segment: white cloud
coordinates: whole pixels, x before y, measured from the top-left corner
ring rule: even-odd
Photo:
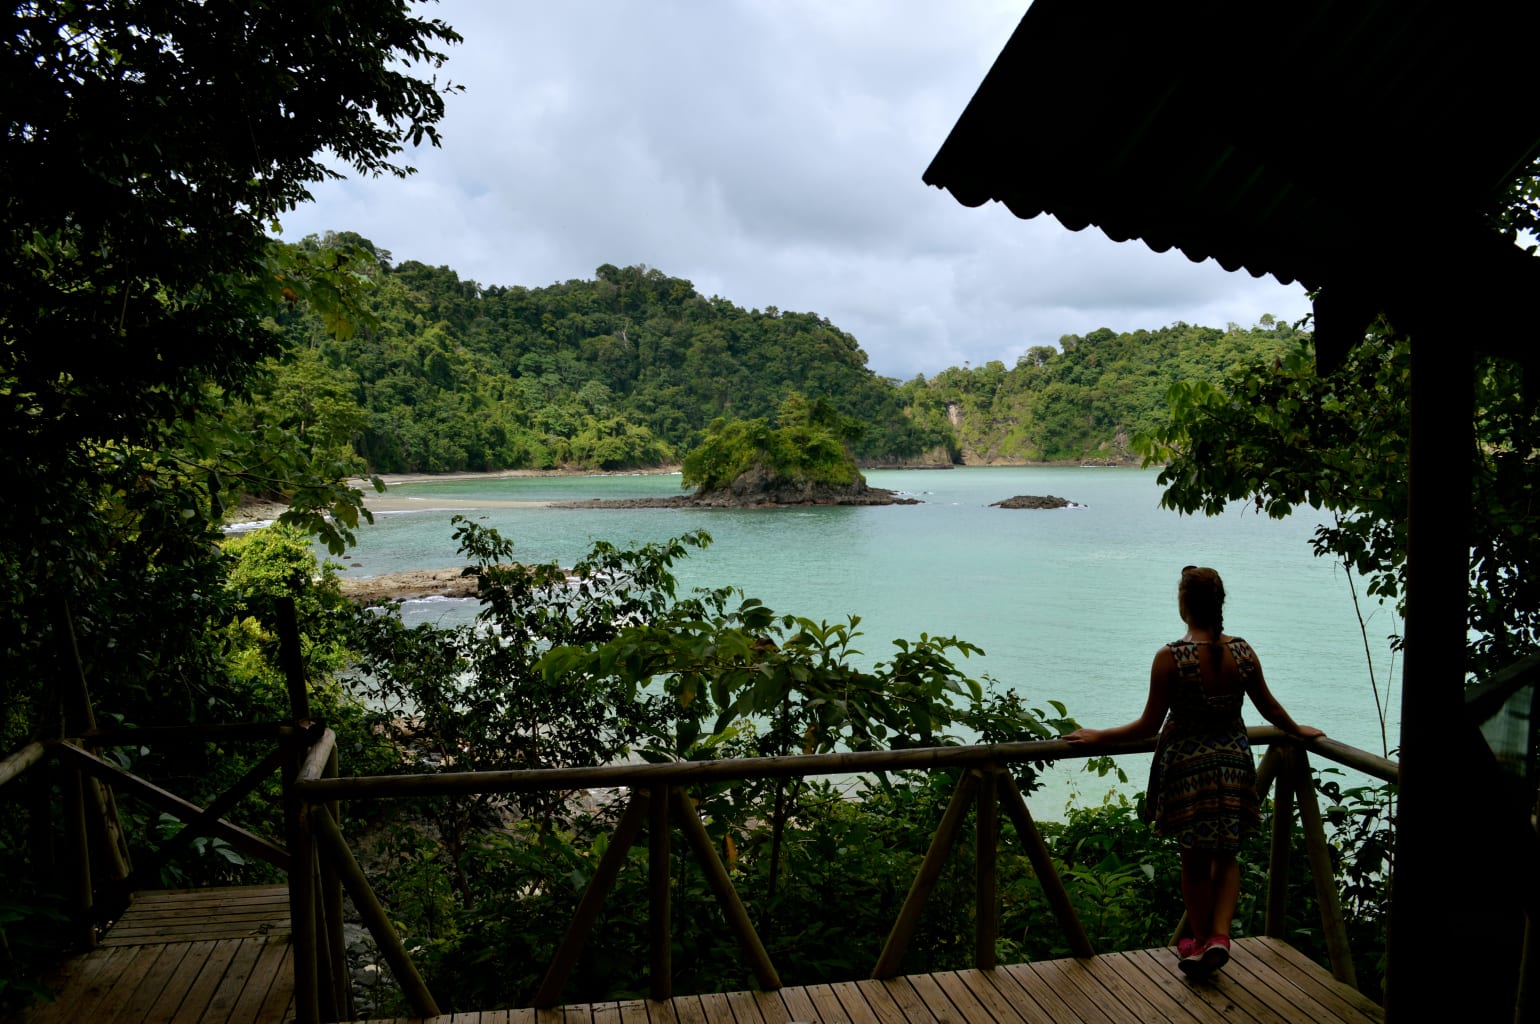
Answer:
[[[419,172],[408,179],[351,180],[317,187],[316,200],[284,219],[288,238],[330,229],[358,231],[401,259],[448,266],[483,284],[539,285],[591,275],[599,264],[647,264],[743,306],[817,312],[858,338],[876,372],[900,378],[998,358],[1010,365],[1027,346],[1106,326],[1120,331],[1173,323],[1250,324],[1264,312],[1295,319],[1308,308],[1301,291],[1130,243],[1115,244],[1093,229],[1072,234],[1047,217],[1022,222],[1001,208],[966,209],[919,178],[1021,16],[1020,7],[996,3],[850,2],[627,3],[592,0],[554,4],[447,0],[423,12],[445,20],[465,36],[444,71],[467,91],[449,97],[443,148],[411,154]]]

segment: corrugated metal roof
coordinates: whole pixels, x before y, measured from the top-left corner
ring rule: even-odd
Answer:
[[[1429,253],[1456,247],[1464,259],[1500,263],[1522,278],[1534,269],[1490,224],[1509,183],[1540,155],[1540,108],[1532,65],[1517,47],[1533,28],[1531,16],[1512,3],[1343,0],[1174,3],[1036,0],[923,176],[971,207],[996,199],[1024,219],[1046,212],[1076,231],[1092,223],[1116,240],[1139,238],[1158,252],[1176,247],[1194,260],[1213,258],[1226,267],[1317,288],[1341,281],[1403,277],[1408,263],[1427,265]]]

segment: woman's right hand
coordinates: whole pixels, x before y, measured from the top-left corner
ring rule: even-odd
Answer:
[[[1102,730],[1082,728],[1060,737],[1074,746],[1091,746],[1102,742]]]

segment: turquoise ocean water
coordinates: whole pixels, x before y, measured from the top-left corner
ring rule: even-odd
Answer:
[[[979,645],[986,655],[961,663],[974,676],[988,675],[1040,707],[1058,699],[1083,725],[1114,725],[1137,717],[1145,699],[1150,662],[1158,645],[1183,633],[1175,602],[1176,579],[1183,564],[1212,565],[1222,573],[1228,590],[1226,630],[1251,640],[1262,660],[1271,689],[1299,721],[1318,725],[1339,740],[1378,753],[1382,748],[1364,648],[1347,581],[1340,567],[1312,555],[1308,542],[1319,520],[1308,508],[1282,521],[1266,519],[1240,503],[1220,517],[1185,517],[1160,508],[1154,470],[1087,468],[973,468],[944,471],[875,471],[868,482],[921,499],[918,506],[743,510],[574,510],[546,508],[538,502],[678,493],[678,477],[660,476],[458,479],[396,485],[389,492],[423,509],[379,514],[346,558],[345,576],[457,565],[450,518],[457,510],[513,539],[519,559],[572,564],[596,539],[621,544],[661,540],[702,528],[714,542],[675,567],[683,587],[734,585],[778,611],[834,621],[859,614],[863,650],[871,661],[888,656],[893,638],[951,634]],[[1071,794],[1095,800],[1107,786],[1082,772],[1064,771],[1034,801],[1035,812],[1051,816]],[[1382,693],[1390,664],[1385,637],[1393,628],[1392,610],[1370,603],[1363,606]],[[408,621],[464,622],[475,612],[474,602],[438,600],[405,604]],[[1086,507],[1048,511],[991,509],[990,503],[1019,494],[1057,494]],[[1148,761],[1129,757],[1123,764],[1138,789]],[[1399,689],[1391,700],[1391,743],[1398,719]]]

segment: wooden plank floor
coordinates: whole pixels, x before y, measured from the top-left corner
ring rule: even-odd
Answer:
[[[554,1011],[496,1010],[421,1018],[392,1018],[388,1024],[820,1024],[1313,1024],[1380,1024],[1384,1014],[1375,1004],[1281,941],[1253,938],[1238,940],[1231,963],[1212,981],[1192,984],[1179,973],[1173,950],[1159,949],[1005,967],[786,989],[773,993],[746,992],[684,996],[661,1002],[641,1000],[569,1006]],[[18,1017],[19,1024],[183,1024],[282,1024],[293,1019],[287,892],[282,886],[140,894],[98,949],[70,963],[56,982],[57,1001],[37,1006]]]
[[[788,1024],[802,1021],[823,1024],[1270,1024],[1381,1024],[1384,1011],[1357,991],[1334,980],[1328,972],[1280,940],[1255,938],[1238,940],[1231,963],[1211,981],[1193,984],[1178,971],[1174,950],[1159,949],[1002,967],[993,971],[966,970],[893,979],[785,989],[774,993],[747,992],[678,997],[664,1002],[638,1000],[563,1007],[554,1011],[504,1010],[461,1013],[429,1018],[390,1018],[374,1024]]]
[[[35,1005],[16,1019],[23,1024],[178,1024],[207,1021],[228,1024],[279,1024],[293,1019],[289,910],[286,886],[227,888],[137,893],[130,907],[93,951],[69,962],[52,984],[56,1001]]]

